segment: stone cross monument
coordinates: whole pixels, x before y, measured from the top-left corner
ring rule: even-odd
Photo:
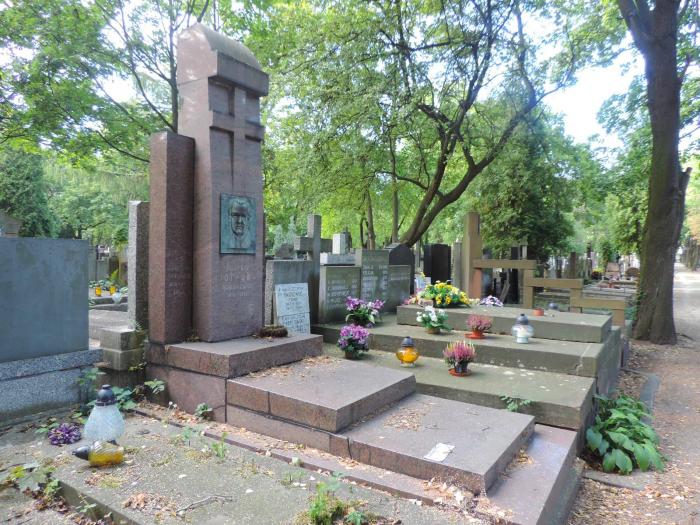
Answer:
[[[264,129],[260,122],[260,97],[268,94],[268,76],[250,51],[240,44],[198,23],[184,31],[179,37],[177,81],[181,102],[178,126],[178,133],[194,138],[195,144],[193,259],[193,322],[195,334],[203,341],[212,342],[250,335],[261,327],[263,322],[263,215],[261,157],[261,144]]]

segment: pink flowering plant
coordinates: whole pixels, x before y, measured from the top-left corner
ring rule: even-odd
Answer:
[[[368,347],[369,331],[361,326],[352,324],[350,325],[346,325],[341,328],[340,337],[337,344],[339,348],[352,357],[356,358],[360,356],[362,352],[366,352],[370,349]]]
[[[470,343],[461,341],[457,341],[448,345],[443,352],[443,356],[446,363],[453,368],[464,368],[476,358],[476,352],[474,346]]]
[[[361,326],[366,326],[371,327],[381,321],[380,316],[380,311],[386,302],[378,299],[371,301],[365,301],[361,299],[349,296],[345,299],[346,310],[349,312],[346,317],[346,322]]]
[[[492,320],[490,317],[479,315],[473,314],[468,317],[467,322],[467,327],[471,329],[474,332],[479,332],[483,333],[491,329],[492,325]]]

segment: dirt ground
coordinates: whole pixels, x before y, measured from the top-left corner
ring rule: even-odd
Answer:
[[[652,475],[652,482],[640,491],[611,487],[595,481],[584,479],[568,525],[656,524],[700,525],[700,272],[691,273],[678,266],[676,274],[674,316],[680,342],[674,346],[657,346],[633,340],[629,368],[657,375],[661,381],[654,403],[654,426],[660,436],[662,452],[669,459],[665,471]],[[625,390],[634,388],[637,383],[634,379],[625,379],[622,383]]]

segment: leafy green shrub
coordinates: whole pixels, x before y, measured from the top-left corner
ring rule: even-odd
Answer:
[[[611,472],[617,469],[621,474],[629,474],[636,467],[644,471],[652,467],[658,470],[662,470],[664,466],[664,459],[657,449],[658,437],[653,428],[641,419],[650,414],[646,406],[641,402],[631,397],[624,395],[619,395],[613,399],[601,396],[596,396],[600,404],[599,412],[595,420],[595,424],[587,429],[586,438],[588,447],[593,453],[601,458],[603,469],[607,472]]]

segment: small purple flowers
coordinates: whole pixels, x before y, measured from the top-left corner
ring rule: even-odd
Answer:
[[[339,348],[345,352],[347,357],[355,359],[359,357],[360,353],[368,351],[368,345],[369,331],[361,326],[355,325],[346,325],[341,328],[340,337],[337,344]]]
[[[497,298],[491,295],[488,296],[484,298],[483,298],[479,301],[479,305],[486,306],[502,307],[504,306],[502,302]]]
[[[379,299],[368,302],[358,298],[348,296],[345,301],[346,309],[349,313],[346,317],[346,322],[362,326],[373,326],[380,321],[380,309],[384,306],[385,302]]]
[[[61,423],[58,427],[51,429],[48,433],[48,438],[51,444],[54,445],[59,446],[67,444],[73,444],[81,439],[81,433],[78,425],[69,423]]]

